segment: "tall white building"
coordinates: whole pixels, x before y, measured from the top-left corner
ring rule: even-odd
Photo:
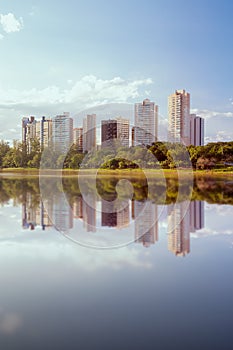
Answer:
[[[92,115],[87,115],[86,118],[83,119],[83,151],[90,151],[94,148],[96,147],[96,114],[90,114]]]
[[[53,143],[54,149],[63,152],[67,152],[72,144],[73,142],[73,119],[71,118],[70,117],[69,113],[63,113],[62,115],[58,115],[54,118],[53,119],[52,127]]]
[[[182,143],[182,142],[186,145],[190,145],[190,94],[184,90],[176,90],[174,94],[171,94],[168,98],[168,108],[169,130],[169,141],[174,142],[178,142]]]
[[[196,146],[203,146],[204,144],[204,119],[200,117],[195,114],[191,114],[190,117],[190,144]]]
[[[155,103],[150,101],[149,99],[145,99],[142,103],[135,103],[135,123],[133,141],[133,145],[138,145],[142,144],[146,145],[150,145],[157,140],[158,132],[158,107]]]

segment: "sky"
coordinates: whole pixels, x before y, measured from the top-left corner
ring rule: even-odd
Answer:
[[[84,117],[86,108],[98,109],[99,105],[115,103],[127,103],[130,107],[148,97],[159,105],[159,124],[166,126],[167,114],[167,97],[177,89],[184,89],[191,94],[191,111],[205,118],[205,141],[224,141],[233,140],[233,23],[232,18],[233,4],[231,0],[216,1],[204,0],[189,1],[181,0],[146,0],[142,1],[124,0],[113,1],[93,0],[39,1],[23,0],[0,1],[0,138],[7,140],[21,139],[21,117],[33,115],[39,118],[43,115],[51,117],[68,110],[75,119],[75,126],[81,125],[82,111]]]

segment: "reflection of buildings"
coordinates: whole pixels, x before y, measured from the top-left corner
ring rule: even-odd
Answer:
[[[158,210],[156,204],[149,201],[132,201],[132,216],[135,220],[135,242],[142,243],[146,248],[158,241]]]
[[[25,229],[29,229],[34,230],[36,226],[39,226],[44,230],[52,226],[52,223],[49,217],[48,213],[49,211],[45,209],[43,204],[41,200],[38,204],[35,197],[32,193],[28,192],[25,195],[25,199],[23,204],[22,205],[22,227]]]
[[[189,202],[185,201],[168,207],[168,250],[179,256],[184,256],[190,252],[190,232],[194,232],[200,229],[204,226],[204,203],[199,201],[195,201]]]
[[[86,228],[86,231],[89,232],[96,232],[96,196],[94,195],[88,194],[86,200],[83,199],[82,204],[83,220],[84,224],[84,228]]]
[[[78,219],[83,218],[83,200],[81,196],[76,198],[73,204],[73,215],[76,220],[76,218]]]
[[[66,232],[73,227],[73,212],[72,210],[66,201],[64,197],[64,193],[56,193],[53,198],[53,205],[51,215],[52,213],[52,221],[57,230],[64,232]]]
[[[102,201],[101,223],[103,227],[104,226],[119,228],[119,229],[125,227],[129,225],[130,215],[129,201],[127,202],[122,202],[120,208],[117,208],[117,204],[113,201]]]
[[[33,198],[34,198],[31,193],[26,193],[25,196],[24,202],[22,205],[22,227],[25,229],[29,229],[34,230],[37,224],[36,219],[36,211],[37,207],[33,202]]]
[[[86,232],[96,232],[96,225],[99,219],[101,219],[101,226],[111,228],[116,230],[114,233],[112,229],[111,234],[117,234],[117,230],[126,227],[130,225],[130,217],[134,222],[134,234],[136,243],[141,243],[143,246],[148,247],[158,241],[158,205],[149,201],[126,200],[122,202],[101,200],[101,202],[97,202],[96,193],[91,193],[87,194],[85,199],[81,196],[77,196],[74,201],[71,209],[66,201],[63,193],[57,193],[51,196],[46,202],[44,207],[43,203],[39,200],[38,195],[34,193],[26,192],[23,197],[24,201],[22,205],[22,228],[33,230],[37,227],[41,227],[42,230],[46,230],[52,226],[63,232],[67,232],[73,228],[73,219],[80,219]],[[190,232],[194,232],[204,227],[204,202],[198,201],[184,202],[172,204],[168,206],[168,250],[178,256],[186,256],[190,251]],[[96,207],[100,207],[97,203],[101,204],[101,215],[99,218]]]

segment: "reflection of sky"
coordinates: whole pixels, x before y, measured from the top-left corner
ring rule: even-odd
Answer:
[[[2,349],[17,349],[20,341],[21,348],[41,349],[45,343],[52,343],[55,349],[77,349],[77,344],[84,349],[95,349],[97,344],[101,349],[119,348],[123,344],[126,349],[145,348],[145,336],[148,349],[156,347],[167,350],[178,334],[182,334],[182,343],[178,348],[185,349],[192,346],[198,349],[206,344],[222,346],[231,339],[231,312],[233,283],[230,277],[233,260],[232,250],[228,248],[233,236],[217,235],[211,234],[221,228],[222,217],[224,221],[221,232],[231,228],[229,215],[233,207],[205,204],[205,220],[208,236],[201,239],[191,239],[191,253],[182,258],[178,258],[167,250],[167,224],[165,215],[159,225],[159,241],[147,249],[140,244],[134,243],[120,249],[106,250],[93,250],[73,243],[52,228],[44,231],[37,227],[34,231],[21,229],[21,207],[6,206],[1,208],[0,255],[0,282],[1,286],[0,301],[0,344]]]
[[[195,235],[200,236],[205,235],[224,234],[228,234],[233,235],[233,227],[232,223],[233,211],[233,206],[229,205],[211,205],[206,203],[205,206],[205,227],[201,230],[196,232]]]

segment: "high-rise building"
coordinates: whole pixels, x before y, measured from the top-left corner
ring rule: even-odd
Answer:
[[[116,118],[117,124],[117,138],[120,142],[120,145],[124,146],[129,147],[129,120],[122,117],[118,117]]]
[[[168,98],[168,107],[169,129],[169,141],[174,142],[182,143],[182,142],[186,145],[190,145],[190,94],[184,90],[176,90],[174,94],[171,94]]]
[[[47,117],[43,116],[39,124],[40,126],[39,130],[40,138],[39,136],[41,148],[43,149],[45,147],[50,147],[52,144],[52,121],[51,119],[47,119],[45,118]]]
[[[26,145],[27,149],[28,154],[29,153],[31,152],[32,144],[33,140],[35,140],[38,135],[38,127],[37,122],[34,116],[29,117],[24,117],[22,120],[22,142]]]
[[[102,120],[101,123],[101,143],[102,147],[110,146],[114,144],[114,142],[117,138],[117,122],[116,120],[112,120],[108,119],[110,120]]]
[[[53,142],[54,149],[66,153],[69,149],[73,142],[73,119],[71,118],[70,117],[69,113],[64,113],[61,115],[57,115],[53,120],[52,128]]]
[[[41,120],[42,121],[37,121],[34,116],[29,117],[31,118],[25,117],[22,120],[22,142],[26,144],[27,146],[27,150],[30,154],[32,146],[32,142],[37,139],[40,143],[41,149],[42,149],[51,145],[52,141],[52,121],[51,119],[47,119],[43,116]]]
[[[96,148],[96,114],[89,114],[91,115],[87,115],[86,118],[83,119],[83,150],[85,153],[85,151],[89,152],[90,151],[94,148]]]
[[[196,146],[203,146],[204,144],[204,119],[200,117],[195,114],[191,114],[190,117],[190,144]]]
[[[102,120],[101,123],[101,141],[102,147],[106,146],[110,146],[114,144],[114,141],[118,141],[119,146],[124,146],[129,147],[129,120],[121,117],[112,120],[111,119],[107,120]]]
[[[79,152],[83,152],[83,128],[74,128],[73,131],[73,143],[76,145]]]
[[[149,99],[145,99],[142,103],[135,103],[135,119],[134,138],[133,145],[139,145],[141,144],[146,145],[150,145],[157,140],[158,128],[158,107],[155,103],[150,101]]]

